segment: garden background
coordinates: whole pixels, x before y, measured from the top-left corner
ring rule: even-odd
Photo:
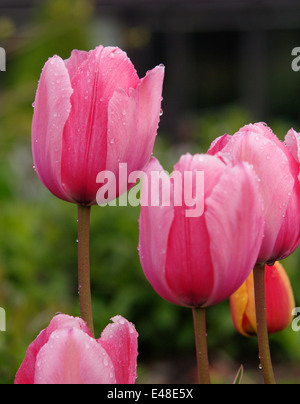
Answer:
[[[265,121],[281,139],[291,127],[300,132],[300,74],[292,70],[292,49],[300,45],[300,5],[298,1],[282,1],[148,0],[45,0],[0,0],[0,44],[7,52],[6,72],[0,72],[0,306],[6,310],[6,332],[0,332],[0,383],[12,383],[29,344],[48,323],[56,312],[79,315],[77,287],[77,237],[76,206],[62,201],[51,195],[38,179],[32,167],[30,132],[34,97],[41,70],[47,59],[55,54],[67,59],[73,49],[89,50],[100,44],[118,46],[127,52],[141,77],[160,62],[166,66],[161,121],[154,153],[169,172],[182,153],[205,152],[213,139],[225,133],[232,134],[248,122]],[[139,334],[138,383],[194,383],[196,379],[192,314],[190,310],[175,306],[161,299],[147,282],[140,265],[137,248],[139,207],[94,207],[91,212],[91,270],[93,307],[96,337],[114,315],[119,314],[135,324]],[[247,339],[237,334],[232,323],[228,301],[207,310],[208,343],[213,382],[231,383],[240,365],[245,367],[244,383],[261,383],[256,339]],[[270,338],[271,349],[276,377],[279,382],[300,383],[300,332],[295,332],[290,328]],[[291,278],[297,306],[300,302],[300,249],[282,262]]]

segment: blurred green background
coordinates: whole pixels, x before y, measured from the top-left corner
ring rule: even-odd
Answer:
[[[7,70],[0,73],[0,304],[6,311],[6,332],[0,332],[0,383],[12,383],[29,344],[48,323],[57,311],[79,316],[77,285],[77,237],[76,206],[61,201],[52,196],[39,181],[32,167],[30,136],[33,100],[41,70],[48,57],[57,54],[66,59],[74,48],[88,50],[100,44],[121,46],[127,52],[142,78],[146,71],[161,63],[165,63],[166,71],[162,117],[154,153],[169,172],[182,153],[205,152],[213,139],[225,133],[232,134],[247,123],[264,120],[282,139],[291,126],[300,132],[299,98],[300,74],[291,70],[292,49],[300,44],[300,10],[298,2],[244,2],[242,7],[236,2],[162,0],[158,1],[114,0],[107,1],[67,0],[28,1],[24,0],[3,0],[0,6],[0,45],[7,51]],[[146,280],[140,265],[137,248],[139,207],[93,207],[91,221],[91,267],[93,306],[96,334],[100,334],[113,315],[120,314],[136,325],[139,335],[138,383],[156,383],[196,382],[192,314],[189,310],[169,304],[156,295]],[[231,383],[241,363],[245,366],[244,383],[262,382],[258,364],[256,340],[239,336],[233,328],[228,301],[207,310],[208,340],[213,382]],[[280,382],[300,383],[300,334],[290,328],[270,338],[276,376]],[[296,302],[300,306],[299,250],[283,262],[293,285]]]

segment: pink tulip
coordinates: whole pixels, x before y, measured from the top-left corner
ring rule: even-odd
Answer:
[[[119,316],[112,318],[113,323],[107,326],[98,340],[93,338],[86,324],[82,319],[62,314],[55,316],[50,323],[29,346],[24,360],[16,375],[15,384],[130,384],[134,384],[136,379],[137,341],[138,335],[133,324]]]
[[[88,52],[74,50],[68,60],[63,60],[57,56],[50,58],[44,66],[40,79],[35,100],[32,127],[32,146],[34,166],[40,179],[52,193],[63,200],[79,204],[90,205],[96,204],[96,194],[101,186],[96,181],[98,173],[107,170],[112,171],[118,180],[118,171],[119,163],[126,163],[128,172],[143,169],[150,159],[159,123],[164,67],[160,65],[148,72],[144,78],[140,79],[126,53],[117,48],[100,46]],[[121,193],[127,191],[127,189],[117,189],[114,193],[116,198]],[[128,188],[133,185],[126,184]]]
[[[259,262],[267,262],[271,264],[290,255],[300,243],[300,187],[299,176],[300,144],[300,135],[292,129],[287,133],[284,144],[277,137],[265,124],[258,123],[245,126],[232,136],[225,135],[213,141],[208,153],[215,155],[220,151],[230,157],[234,163],[244,161],[252,164],[260,180],[260,190],[264,201],[265,221],[264,237],[258,259]]]
[[[148,180],[143,184],[141,210],[139,222],[140,235],[139,244],[140,259],[145,275],[157,293],[165,299],[178,305],[190,307],[204,307],[213,305],[226,299],[243,283],[250,273],[256,261],[263,235],[263,206],[259,191],[258,179],[252,167],[246,163],[241,163],[234,166],[224,158],[207,155],[187,155],[183,156],[174,168],[171,178],[165,173],[157,160],[153,158],[145,174]],[[157,193],[156,188],[150,187],[151,182],[149,178],[155,172],[159,172],[164,183],[171,187],[171,204],[163,197],[162,186]],[[187,191],[191,191],[195,205],[203,199],[203,213],[197,217],[186,215],[190,210],[194,210],[195,206],[187,206],[184,202]],[[195,181],[184,180],[185,172],[192,172],[195,180],[196,172],[204,172],[204,194],[195,188]],[[182,174],[182,187],[175,186],[174,172]],[[152,201],[158,203],[146,203],[151,194]],[[179,204],[180,196],[183,203]]]

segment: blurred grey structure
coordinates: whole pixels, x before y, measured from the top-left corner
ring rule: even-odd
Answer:
[[[92,30],[95,44],[100,43],[122,46],[134,62],[140,75],[157,64],[162,63],[166,65],[166,75],[164,93],[164,108],[165,115],[161,125],[176,137],[185,121],[185,115],[201,113],[202,109],[218,107],[225,104],[236,103],[249,109],[255,121],[266,120],[279,115],[296,122],[299,118],[298,96],[300,88],[300,75],[291,70],[292,58],[291,54],[294,47],[300,46],[300,0],[294,0],[94,0],[95,12]],[[11,18],[18,27],[30,19],[40,0],[1,0],[0,15]]]

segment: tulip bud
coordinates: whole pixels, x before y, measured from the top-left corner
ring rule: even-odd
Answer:
[[[270,333],[275,333],[283,330],[288,327],[292,320],[292,311],[295,306],[295,301],[291,285],[287,273],[281,264],[277,261],[273,266],[265,265],[265,290],[266,312],[268,331]],[[257,334],[255,306],[253,270],[244,283],[234,294],[230,296],[230,305],[233,322],[236,329],[239,333],[245,336],[252,336]]]

